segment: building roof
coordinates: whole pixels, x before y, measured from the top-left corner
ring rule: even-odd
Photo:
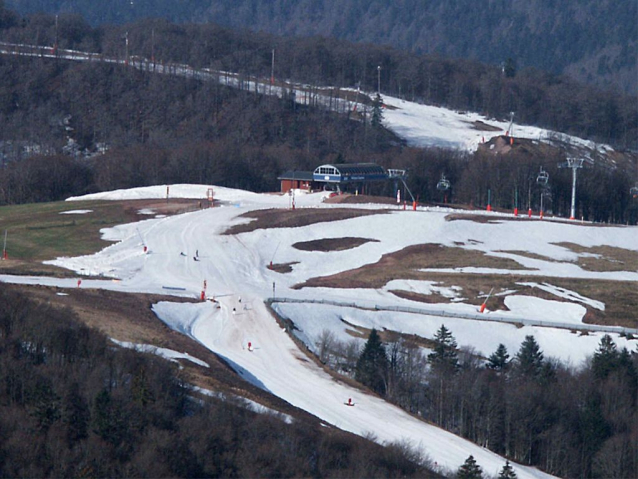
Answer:
[[[288,170],[280,175],[278,178],[280,180],[294,180],[309,181],[313,181],[313,172],[307,171],[298,171]]]
[[[353,163],[351,164],[325,164],[320,166],[315,169],[313,175],[315,181],[337,183],[388,180],[388,175],[382,166],[372,163]]]
[[[329,166],[333,167],[339,171],[342,176],[359,175],[386,175],[384,168],[374,163],[352,163],[350,164],[341,164],[321,165],[324,167]]]

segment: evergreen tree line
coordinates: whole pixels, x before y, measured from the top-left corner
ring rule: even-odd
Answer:
[[[0,204],[52,201],[89,192],[176,182],[208,183],[257,191],[279,190],[277,176],[288,169],[311,170],[321,163],[375,162],[387,168],[408,168],[410,189],[421,201],[442,202],[446,196],[435,188],[442,173],[453,183],[446,200],[484,208],[490,193],[493,208],[512,209],[516,203],[523,210],[528,204],[538,212],[541,191],[535,180],[541,165],[550,173],[550,188],[544,196],[544,212],[568,216],[571,198],[571,171],[557,169],[557,163],[564,160],[556,150],[552,159],[545,151],[536,155],[515,149],[507,155],[494,155],[486,149],[473,154],[441,149],[418,149],[404,146],[399,138],[383,127],[383,117],[376,98],[367,117],[336,113],[319,107],[298,105],[292,98],[279,99],[217,84],[147,73],[103,64],[78,64],[42,59],[0,57],[0,116],[4,127],[0,131]],[[580,172],[576,214],[588,220],[635,224],[638,220],[638,201],[629,195],[632,179],[623,169],[609,170],[600,165]],[[395,196],[389,184],[376,186],[371,192]]]
[[[374,328],[361,352],[355,342],[341,343],[326,330],[317,341],[318,357],[331,367],[354,378],[381,396],[437,425],[517,462],[534,466],[559,477],[621,478],[635,477],[638,472],[638,355],[625,349],[619,350],[610,336],[605,334],[590,360],[577,369],[545,356],[534,337],[528,335],[512,358],[503,343],[486,359],[479,358],[473,350],[459,349],[451,331],[442,325],[433,339],[432,352],[425,356],[418,345],[401,339],[384,344]]]
[[[123,58],[125,54],[124,35],[129,38],[129,54],[160,60],[266,77],[270,77],[272,49],[276,52],[275,77],[342,88],[360,85],[369,91],[377,90],[377,67],[381,66],[381,88],[384,93],[460,110],[476,111],[495,118],[508,118],[511,111],[515,111],[518,122],[540,126],[625,148],[637,149],[638,145],[638,114],[635,97],[589,87],[566,78],[527,67],[517,72],[513,61],[504,69],[470,60],[447,59],[434,55],[421,55],[369,44],[357,44],[322,37],[290,38],[230,29],[213,25],[176,25],[163,20],[146,20],[124,26],[101,26],[94,29],[78,15],[61,15],[58,22],[57,37],[59,47],[98,52]],[[37,14],[21,18],[6,9],[0,16],[0,38],[7,41],[53,45],[57,38],[54,16]]]
[[[290,425],[275,415],[253,413],[232,401],[196,398],[176,365],[158,357],[114,347],[103,335],[82,325],[73,312],[31,300],[23,294],[3,285],[0,289],[0,477],[393,477],[440,477],[423,466],[422,460],[403,443],[382,447],[358,437],[320,426],[305,419],[294,419]]]

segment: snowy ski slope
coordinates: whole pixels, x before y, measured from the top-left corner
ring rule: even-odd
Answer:
[[[469,221],[444,221],[448,211],[438,208],[401,211],[293,228],[262,229],[235,235],[221,235],[229,226],[250,221],[237,215],[256,209],[289,207],[288,196],[264,195],[217,187],[214,195],[225,205],[171,217],[155,218],[103,230],[103,238],[115,242],[96,254],[73,258],[59,258],[50,262],[85,275],[103,275],[104,280],[83,280],[82,287],[124,291],[199,296],[206,280],[206,295],[217,300],[198,303],[158,303],[153,308],[160,319],[174,329],[188,335],[227,360],[243,378],[342,429],[361,435],[372,433],[378,442],[406,440],[423,451],[444,470],[456,470],[471,453],[487,474],[496,475],[506,461],[494,453],[419,420],[384,401],[335,380],[306,357],[268,312],[263,300],[274,295],[305,299],[321,297],[336,300],[377,302],[388,305],[415,304],[390,294],[387,287],[420,290],[437,286],[426,282],[395,281],[380,290],[291,289],[293,285],[315,276],[329,275],[376,262],[382,255],[415,244],[434,242],[450,246],[464,243],[466,248],[512,257],[524,265],[534,260],[535,273],[550,277],[575,276],[638,282],[638,272],[597,273],[584,271],[571,263],[579,254],[550,243],[570,242],[586,246],[606,244],[638,251],[637,228],[593,227],[555,222],[525,221],[482,224]],[[516,327],[511,325],[448,318],[444,321],[462,345],[472,345],[480,352],[492,352],[501,341],[515,351],[526,333],[535,335],[546,354],[578,363],[594,350],[603,333],[580,336],[558,328]],[[344,334],[336,319],[340,314],[354,324],[389,328],[431,337],[443,321],[440,317],[378,312],[305,304],[288,305],[280,302],[275,308],[298,323],[301,336],[310,346],[325,327]],[[508,297],[513,314],[527,313],[550,317],[557,312],[572,322],[581,322],[586,302],[605,307],[594,299],[553,288],[572,302],[562,303],[524,296],[526,286],[512,285],[519,292]],[[297,241],[352,236],[379,240],[361,245],[354,250],[321,253],[301,251],[290,246]],[[72,200],[165,198],[166,185],[96,194]],[[75,279],[13,277],[4,275],[0,281],[77,287]],[[170,185],[171,197],[205,198],[208,185]],[[443,292],[456,298],[455,302],[436,305],[450,312],[475,311],[475,307],[463,302],[462,290],[452,288]],[[324,204],[322,193],[298,194],[296,200],[298,208],[330,208],[336,205]],[[266,268],[276,251],[275,263],[296,262],[291,273],[280,274]],[[549,477],[534,468],[515,465],[518,478]],[[502,253],[503,249],[547,255],[547,261]],[[614,334],[618,346],[635,347],[633,343]],[[356,407],[343,406],[351,397]],[[355,205],[372,209],[379,205]]]

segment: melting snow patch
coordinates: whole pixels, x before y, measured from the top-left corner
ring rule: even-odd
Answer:
[[[556,296],[564,298],[575,302],[579,302],[597,309],[601,311],[605,311],[605,305],[603,302],[591,299],[581,295],[579,293],[563,288],[546,283],[525,282],[517,284],[525,286],[529,286],[533,288],[537,287],[542,290],[550,293]]]
[[[88,210],[70,210],[61,212],[58,214],[76,214],[78,215],[83,214],[87,214],[93,212],[93,210],[86,209]]]
[[[514,295],[505,297],[504,302],[511,312],[517,315],[526,318],[556,323],[582,324],[582,319],[586,312],[586,308],[580,305],[544,299],[530,296]]]
[[[401,290],[413,292],[420,294],[427,295],[438,294],[446,298],[453,299],[457,299],[462,288],[458,286],[445,287],[443,286],[437,286],[440,282],[431,281],[409,280],[392,280],[386,284],[385,289],[386,291],[393,290]]]
[[[155,354],[166,359],[177,362],[177,359],[186,359],[200,366],[208,368],[211,367],[205,362],[193,357],[186,352],[182,353],[172,350],[151,345],[119,341],[111,338],[111,341],[122,347],[135,350],[141,352]]]
[[[239,406],[259,414],[267,414],[280,419],[286,423],[291,425],[294,421],[294,418],[289,415],[267,407],[257,402],[238,396],[224,394],[224,393],[212,391],[207,389],[196,386],[192,386],[192,389],[197,392],[206,396],[213,397],[224,401],[228,401],[236,403]]]
[[[151,209],[145,208],[137,211],[137,214],[142,215],[151,215],[155,214],[155,211]]]

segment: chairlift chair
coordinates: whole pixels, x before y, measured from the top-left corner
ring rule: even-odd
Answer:
[[[549,175],[541,166],[541,168],[536,180],[538,184],[542,186],[547,185],[549,179]]]
[[[438,182],[436,188],[440,191],[447,191],[450,187],[451,186],[450,181],[446,178],[444,174],[443,174],[441,178]]]

